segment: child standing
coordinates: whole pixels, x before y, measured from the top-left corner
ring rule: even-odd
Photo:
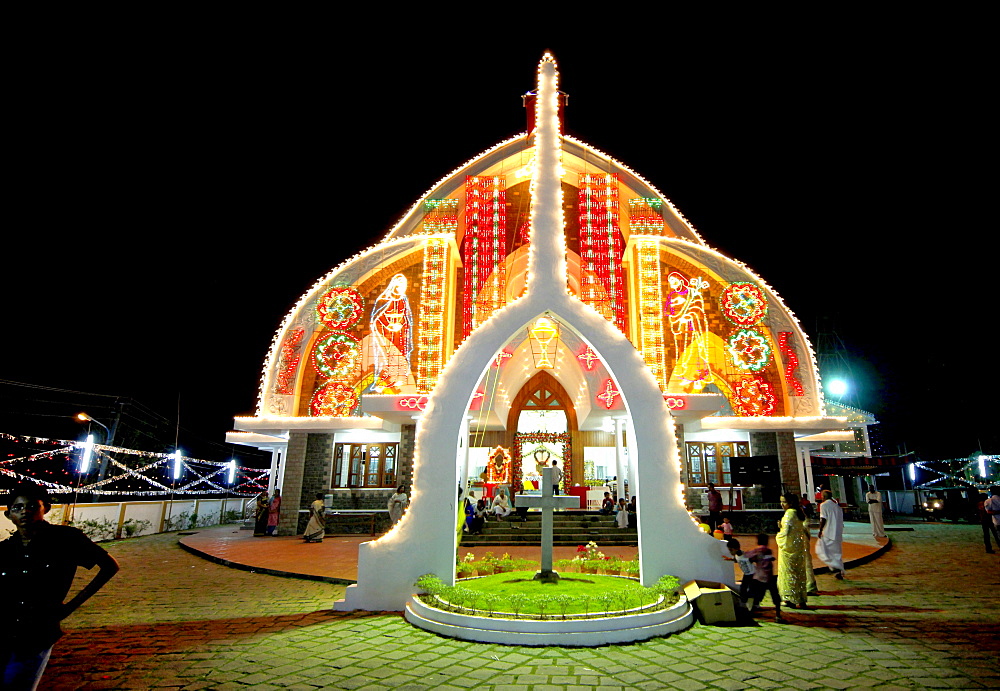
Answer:
[[[776,560],[769,546],[769,535],[762,533],[757,536],[757,547],[745,553],[746,558],[756,567],[753,577],[753,587],[751,595],[753,600],[751,611],[757,607],[763,599],[765,592],[770,593],[775,609],[775,623],[783,623],[781,616],[780,605],[781,601],[777,585],[777,577],[774,570]]]
[[[733,539],[733,527],[728,517],[725,517],[720,527],[721,527],[724,537],[727,542]]]

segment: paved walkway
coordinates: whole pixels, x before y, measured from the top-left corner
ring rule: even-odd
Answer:
[[[789,625],[774,625],[767,610],[756,627],[723,628],[697,625],[685,632],[637,644],[590,649],[526,648],[458,642],[412,628],[398,614],[330,612],[330,603],[341,595],[344,586],[226,568],[181,550],[175,534],[134,539],[108,545],[124,569],[104,590],[66,621],[67,634],[57,646],[42,685],[46,689],[469,689],[575,689],[938,688],[1000,688],[1000,556],[984,554],[979,526],[920,524],[911,532],[893,533],[894,546],[877,560],[850,570],[845,582],[819,575],[821,595],[810,599],[811,610],[788,612]]]
[[[180,541],[182,546],[192,552],[227,566],[274,575],[295,576],[343,584],[356,583],[358,544],[374,538],[369,536],[347,537],[342,536],[326,537],[322,543],[308,544],[296,537],[253,537],[252,531],[233,526],[221,526],[189,534],[181,533]],[[845,523],[844,557],[849,566],[853,562],[859,563],[872,558],[887,547],[888,539],[877,540],[871,536],[869,523]],[[540,546],[463,547],[459,546],[460,554],[472,553],[478,559],[491,550],[498,556],[505,552],[516,558],[525,558],[540,561]],[[637,555],[637,546],[607,546],[600,549],[607,555],[630,559]],[[566,559],[576,556],[577,547],[555,546],[553,550],[554,559]],[[739,538],[745,550],[755,545],[754,537],[742,534]],[[818,568],[824,569],[813,550],[813,560]]]

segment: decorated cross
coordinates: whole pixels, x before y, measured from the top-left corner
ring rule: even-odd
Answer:
[[[547,467],[542,469],[541,496],[518,496],[517,503],[522,506],[542,508],[541,563],[541,568],[535,576],[535,580],[549,581],[558,580],[558,575],[552,570],[553,538],[553,510],[561,508],[579,508],[579,498],[575,496],[557,496],[553,494],[553,468]]]

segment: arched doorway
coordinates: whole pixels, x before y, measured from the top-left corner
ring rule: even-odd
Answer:
[[[514,398],[508,413],[506,426],[507,448],[511,449],[513,461],[513,482],[515,487],[520,487],[525,477],[524,469],[531,473],[537,461],[549,457],[559,460],[564,473],[564,486],[568,487],[582,479],[582,460],[576,460],[580,453],[578,420],[572,399],[558,380],[548,370],[540,370],[525,383]]]

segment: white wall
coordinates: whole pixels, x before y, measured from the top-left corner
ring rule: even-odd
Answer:
[[[185,518],[182,514],[187,511],[189,517],[197,510],[199,528],[219,524],[225,512],[236,511],[242,514],[245,499],[241,498],[177,500],[169,503],[164,501],[134,502],[107,502],[71,505],[55,504],[46,516],[48,522],[58,524],[69,518],[78,526],[86,520],[109,525],[117,532],[126,521],[149,521],[149,525],[135,536],[153,534],[165,530],[168,516],[174,524]],[[0,540],[15,529],[13,523],[0,512]],[[190,523],[186,520],[183,525],[178,525],[175,529],[188,529]],[[95,537],[99,541],[111,537]],[[66,512],[70,513],[69,517],[65,516]]]

